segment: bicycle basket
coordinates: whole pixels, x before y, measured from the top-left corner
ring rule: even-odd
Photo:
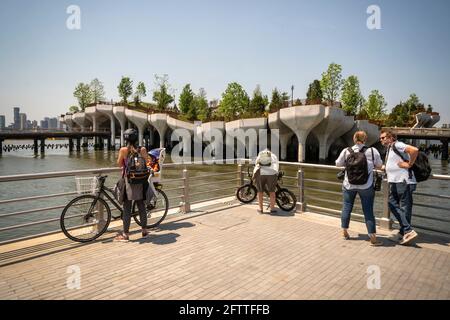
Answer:
[[[76,190],[78,194],[94,194],[98,192],[99,190],[98,182],[98,178],[96,177],[78,176],[80,177],[75,177],[76,185]]]

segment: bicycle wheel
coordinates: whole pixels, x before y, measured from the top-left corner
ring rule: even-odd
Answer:
[[[108,228],[111,218],[111,212],[109,207],[105,201],[101,198],[97,199],[94,195],[82,195],[70,201],[65,208],[64,208],[60,218],[60,225],[63,232],[71,240],[79,242],[86,242],[93,241],[104,233]]]
[[[255,186],[250,184],[246,184],[237,189],[236,196],[240,202],[245,203],[249,203],[253,201],[256,197],[257,193],[257,190]]]
[[[288,189],[282,188],[276,192],[276,200],[278,207],[284,211],[289,211],[293,210],[296,206],[296,198],[294,194],[290,191]]]
[[[151,203],[146,205],[147,221],[147,228],[154,228],[158,226],[165,218],[168,212],[169,206],[169,202],[167,197],[165,193],[161,190],[155,189],[156,193],[154,198]],[[138,225],[142,227],[140,219],[139,211],[137,207],[136,202],[134,202],[132,208],[132,214],[135,221]]]

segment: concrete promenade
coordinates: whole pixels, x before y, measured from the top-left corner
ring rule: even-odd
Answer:
[[[389,239],[393,234],[382,234],[383,247],[370,247],[364,225],[353,221],[350,230],[352,239],[347,241],[340,239],[339,219],[315,214],[256,214],[256,205],[241,205],[231,202],[207,211],[197,209],[193,214],[176,216],[165,221],[160,229],[153,230],[149,238],[140,240],[140,232],[136,229],[129,243],[112,243],[113,231],[92,244],[75,244],[66,239],[43,241],[39,239],[23,247],[19,244],[0,246],[0,299],[450,299],[450,248],[446,240],[424,235],[412,246],[401,246]],[[79,266],[81,274],[80,289],[67,289],[67,280],[72,274],[68,273],[68,266]],[[368,290],[368,266],[378,266],[380,271],[381,288]]]

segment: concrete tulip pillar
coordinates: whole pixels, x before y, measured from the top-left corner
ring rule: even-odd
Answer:
[[[72,115],[72,120],[80,126],[81,130],[81,132],[85,132],[88,127],[92,124],[88,117],[86,116],[85,112],[79,112]],[[87,141],[88,143],[87,137],[83,137],[83,144],[87,144]]]
[[[98,115],[96,112],[96,108],[94,105],[93,107],[89,107],[85,108],[85,112],[86,116],[87,117],[91,120],[92,124],[92,130],[93,132],[97,132],[99,128],[99,122]],[[97,148],[99,144],[99,137],[94,137],[94,147]]]
[[[124,132],[126,129],[127,119],[125,113],[125,107],[119,106],[114,106],[113,109],[113,113],[115,118],[119,121],[120,127],[120,147],[125,146],[124,136]]]
[[[143,147],[143,137],[145,128],[148,126],[148,118],[146,113],[143,113],[138,111],[126,109],[125,114],[129,121],[131,121],[138,129],[139,145]]]
[[[341,108],[333,107],[325,107],[325,112],[323,120],[316,127],[311,130],[315,134],[319,141],[319,160],[325,160],[328,156],[329,149],[331,145],[339,136],[348,131],[352,128],[353,124],[353,118],[351,122],[346,119],[345,112]]]
[[[110,136],[111,141],[111,145],[112,149],[115,149],[115,129],[116,131],[115,123],[115,119],[112,105],[106,105],[98,104],[96,107],[98,112],[108,117],[110,122],[110,126],[111,138]]]
[[[279,131],[280,147],[280,156],[281,160],[285,160],[287,156],[287,146],[289,142],[289,141],[294,134],[294,132],[283,123],[280,119],[280,112],[278,111],[273,113],[269,114],[268,120],[269,128],[273,130],[276,129],[280,130]]]
[[[280,120],[296,134],[299,143],[298,150],[298,162],[304,162],[305,158],[305,154],[306,140],[310,131],[322,121],[324,117],[325,113],[325,107],[322,105],[308,105],[306,106],[298,106],[294,107],[284,108],[280,110]]]
[[[380,131],[378,127],[378,126],[370,123],[366,120],[359,120],[354,123],[354,124],[353,128],[345,134],[342,136],[348,147],[354,145],[353,138],[354,133],[357,131],[365,131],[368,137],[366,142],[366,146],[370,146],[377,142],[379,139],[379,135]]]
[[[160,138],[160,148],[164,148],[165,147],[164,143],[166,131],[168,126],[167,121],[167,114],[160,113],[156,113],[148,116],[148,120],[153,127],[157,130]]]

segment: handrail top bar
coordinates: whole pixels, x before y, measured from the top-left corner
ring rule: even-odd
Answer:
[[[112,167],[108,168],[86,169],[66,171],[50,172],[39,173],[23,174],[12,175],[0,176],[0,182],[5,182],[18,181],[40,179],[52,178],[65,177],[79,175],[98,174],[114,172],[118,172],[122,169],[119,167]],[[215,164],[215,162],[223,162],[223,164],[231,164],[226,162],[235,161],[239,162],[246,159],[224,159],[222,160],[218,160],[196,161],[176,163],[169,163],[163,164],[163,167],[172,167],[184,165],[209,164],[207,163]]]

